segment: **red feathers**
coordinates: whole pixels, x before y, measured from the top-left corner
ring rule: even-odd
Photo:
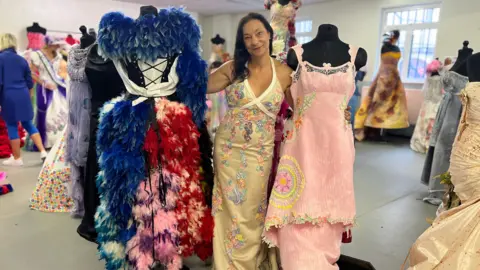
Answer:
[[[200,165],[200,154],[198,140],[200,135],[196,126],[192,120],[192,115],[189,109],[185,105],[161,99],[156,102],[156,111],[161,139],[160,147],[162,152],[162,167],[179,176],[180,178],[178,197],[175,210],[178,221],[178,230],[180,238],[180,243],[179,252],[184,257],[192,256],[195,251],[199,257],[206,259],[212,255],[213,221],[210,211],[206,205],[205,200],[200,183],[201,178],[199,173]],[[158,151],[154,146],[149,145],[148,148],[151,153]],[[147,142],[149,137],[155,136],[147,132]],[[150,160],[154,160],[153,156]]]

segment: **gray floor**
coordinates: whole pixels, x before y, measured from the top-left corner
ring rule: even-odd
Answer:
[[[420,199],[425,195],[426,188],[418,182],[423,164],[424,156],[415,153],[405,144],[392,145],[357,143],[357,156],[355,168],[355,185],[358,219],[358,225],[353,232],[353,243],[343,247],[344,254],[370,261],[379,270],[399,269],[411,244],[428,226],[426,219],[435,215],[435,207],[423,203]],[[28,201],[35,185],[40,166],[37,153],[25,153],[26,166],[22,168],[0,168],[8,173],[8,181],[15,187],[15,192],[0,197],[0,270],[103,270],[103,264],[96,259],[96,246],[78,237],[75,231],[79,221],[71,219],[68,214],[49,214],[29,210]],[[194,259],[189,261],[195,270],[208,269]]]

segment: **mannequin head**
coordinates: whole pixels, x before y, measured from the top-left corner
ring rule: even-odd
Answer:
[[[384,43],[387,43],[392,45],[396,45],[400,36],[400,32],[398,30],[394,30],[390,32],[389,32],[384,35]]]
[[[214,53],[219,54],[223,53],[224,43],[225,43],[225,39],[223,38],[218,34],[213,38],[211,39],[212,45],[212,50]]]
[[[142,17],[149,14],[157,16],[158,15],[158,11],[156,7],[149,5],[151,6],[142,6],[140,9],[140,17]]]
[[[234,58],[234,78],[244,80],[248,75],[248,71],[246,67],[247,62],[252,59],[270,56],[272,49],[273,29],[263,15],[256,13],[251,13],[242,18],[238,26],[236,40]]]

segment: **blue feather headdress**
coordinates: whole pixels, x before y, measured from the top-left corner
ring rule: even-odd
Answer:
[[[180,80],[176,92],[181,102],[188,106],[192,111],[194,120],[199,127],[203,121],[207,107],[206,102],[206,87],[208,75],[206,62],[200,56],[200,48],[199,44],[201,37],[200,27],[192,17],[181,8],[169,8],[160,10],[158,15],[149,14],[136,19],[129,18],[118,12],[108,13],[102,17],[99,27],[98,40],[99,48],[102,55],[111,59],[130,59],[135,58],[142,61],[154,61],[160,58],[165,58],[179,55],[176,72]]]

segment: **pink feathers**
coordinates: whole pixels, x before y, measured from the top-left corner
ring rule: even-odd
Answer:
[[[427,73],[439,72],[440,71],[442,67],[442,63],[438,60],[434,59],[429,65],[428,63],[427,69]]]

